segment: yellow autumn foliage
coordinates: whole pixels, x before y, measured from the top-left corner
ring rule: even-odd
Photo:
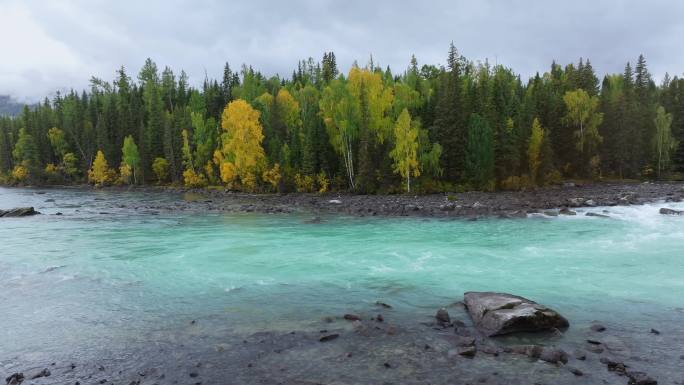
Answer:
[[[28,172],[28,168],[22,165],[18,165],[13,168],[11,176],[16,183],[21,183],[25,181],[28,177],[29,173]]]
[[[116,173],[114,170],[110,169],[107,161],[102,151],[99,150],[93,163],[91,168],[88,173],[88,178],[89,182],[94,184],[97,186],[102,186],[108,184],[112,182],[116,179]]]
[[[328,192],[330,181],[326,174],[322,169],[316,177],[316,179],[318,186],[318,192],[322,194]]]
[[[186,169],[183,173],[184,184],[186,187],[195,188],[205,187],[207,184],[206,178],[201,174],[195,173],[195,171],[191,169]]]
[[[277,162],[272,168],[263,172],[262,177],[264,181],[272,186],[274,190],[277,190],[279,184],[282,177],[280,171],[280,166]]]
[[[257,177],[265,162],[265,154],[262,144],[264,137],[259,119],[261,114],[242,99],[238,99],[229,103],[223,111],[221,125],[224,131],[221,140],[220,172],[222,181],[227,184],[238,178],[244,189],[253,190],[256,185]]]

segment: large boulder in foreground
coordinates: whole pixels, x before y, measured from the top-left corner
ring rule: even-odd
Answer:
[[[16,208],[5,211],[4,210],[0,210],[0,217],[21,217],[30,216],[34,215],[39,214],[33,207],[26,207],[24,208]]]
[[[487,336],[494,336],[520,332],[536,332],[550,330],[555,328],[560,329],[566,328],[570,325],[566,318],[555,311],[528,299],[522,297],[504,293],[486,292],[466,292],[464,296],[464,302],[473,321],[478,330]]]

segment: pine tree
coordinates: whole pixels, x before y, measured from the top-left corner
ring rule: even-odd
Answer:
[[[12,153],[16,163],[20,164],[29,169],[34,169],[40,166],[40,161],[38,149],[34,140],[33,136],[28,133],[26,129],[22,127],[19,131],[18,138]]]
[[[450,47],[448,58],[448,71],[443,73],[440,77],[434,124],[431,129],[434,133],[435,140],[440,143],[444,151],[442,158],[442,167],[444,171],[444,176],[447,180],[454,181],[458,180],[463,176],[464,166],[464,157],[466,142],[466,133],[464,121],[461,89],[462,75],[461,62],[457,51],[452,43]]]
[[[475,188],[489,190],[493,189],[494,175],[494,155],[493,134],[487,121],[478,114],[472,114],[469,121],[467,147],[465,156],[466,176]]]

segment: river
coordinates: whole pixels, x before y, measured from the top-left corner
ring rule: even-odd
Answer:
[[[309,224],[305,215],[231,214],[135,210],[130,202],[172,202],[183,197],[175,194],[44,189],[0,189],[0,208],[34,206],[43,215],[0,219],[0,362],[9,371],[22,363],[51,362],[60,359],[89,361],[106,354],[121,357],[132,346],[188,342],[198,335],[219,340],[223,336],[248,336],[261,331],[315,330],[322,317],[347,313],[371,314],[376,300],[391,304],[396,322],[425,321],[439,308],[461,300],[464,291],[503,291],[525,296],[554,308],[570,320],[571,326],[563,338],[570,342],[584,339],[588,325],[595,319],[627,336],[636,334],[635,345],[655,337],[648,331],[653,327],[669,337],[665,347],[648,346],[651,352],[663,356],[666,379],[668,366],[677,364],[682,351],[672,350],[684,341],[684,217],[658,215],[662,203],[622,207],[580,209],[577,216],[546,217],[534,214],[526,219],[490,219],[475,221],[414,218],[359,218],[339,216],[323,217],[321,223]],[[587,217],[585,211],[607,214],[611,218]],[[183,332],[189,323],[202,325],[199,330]],[[684,209],[684,203],[667,204],[667,208]]]

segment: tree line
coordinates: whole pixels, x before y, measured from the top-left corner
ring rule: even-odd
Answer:
[[[565,178],[623,178],[644,179],[673,177],[684,169],[684,79],[667,76],[656,86],[641,55],[634,66],[628,62],[623,73],[606,75],[600,82],[588,59],[563,66],[553,62],[549,71],[524,81],[511,68],[466,59],[451,44],[445,66],[421,65],[413,56],[406,70],[396,74],[371,60],[364,66],[355,65],[346,73],[339,72],[334,53],[325,53],[321,61],[303,60],[289,78],[267,77],[245,64],[236,72],[226,63],[222,79],[205,79],[200,88],[191,87],[184,71],[177,76],[168,66],[161,70],[148,58],[135,80],[121,66],[112,82],[92,77],[90,90],[65,94],[24,109],[17,117],[0,117],[0,181],[11,184],[171,184],[191,187],[220,186],[244,191],[313,192],[345,190],[363,193],[421,192],[506,189],[515,190],[558,183]]]

